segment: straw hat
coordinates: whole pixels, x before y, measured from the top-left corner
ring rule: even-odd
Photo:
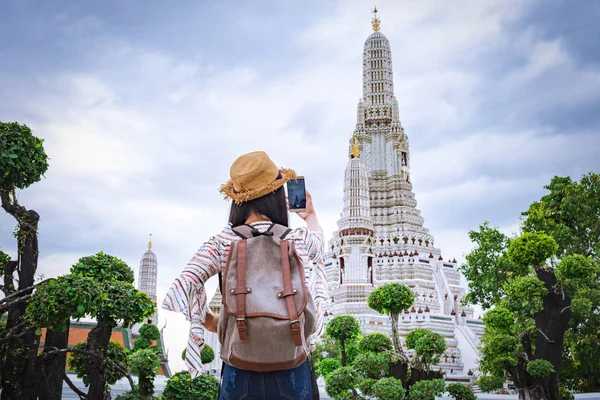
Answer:
[[[241,156],[235,160],[230,169],[230,178],[219,190],[225,198],[231,198],[237,205],[263,196],[276,190],[285,184],[287,181],[296,177],[295,171],[290,169],[278,168],[265,152],[261,151],[256,151]]]

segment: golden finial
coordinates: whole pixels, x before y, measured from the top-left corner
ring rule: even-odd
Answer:
[[[150,234],[150,239],[148,245],[148,250],[151,250],[152,248],[152,234]]]
[[[374,31],[376,32],[379,31],[380,27],[380,21],[378,17],[377,16],[377,9],[378,8],[374,7],[373,12],[372,26]]]
[[[354,142],[352,146],[352,157],[354,158],[358,158],[360,155],[360,150],[358,141],[355,135],[354,140]]]

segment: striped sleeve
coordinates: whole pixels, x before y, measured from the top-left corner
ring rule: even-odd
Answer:
[[[306,228],[297,228],[295,232],[297,239],[297,249],[304,253],[313,265],[311,277],[307,277],[309,291],[313,297],[317,315],[317,329],[313,337],[318,337],[322,334],[324,323],[324,303],[329,300],[329,293],[324,266],[323,256],[324,236],[322,230],[314,231],[310,231]]]
[[[204,329],[202,325],[205,321],[206,314],[207,298],[204,286],[205,282],[220,271],[224,257],[221,242],[217,237],[213,237],[199,248],[185,268],[169,289],[161,307],[171,311],[182,312],[191,323],[188,341],[186,349],[186,365],[192,377],[198,376],[203,370],[200,358],[200,353],[204,345]]]
[[[322,257],[323,253],[324,241],[324,236],[322,230],[311,231],[306,228],[302,227],[303,228],[296,228],[294,231],[296,238],[301,242],[296,244],[300,244],[303,248],[307,255],[311,261],[315,261]]]

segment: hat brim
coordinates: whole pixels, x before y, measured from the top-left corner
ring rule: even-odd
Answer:
[[[281,175],[280,179],[275,179],[262,187],[237,193],[234,189],[234,185],[231,179],[220,187],[219,192],[223,195],[225,199],[229,199],[233,200],[235,204],[239,205],[245,202],[253,200],[273,192],[283,186],[288,181],[296,177],[296,173],[294,170],[282,168],[279,171]]]

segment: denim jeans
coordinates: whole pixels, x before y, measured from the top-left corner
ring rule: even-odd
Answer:
[[[303,364],[293,369],[281,371],[265,372],[255,372],[242,370],[225,364],[221,384],[219,400],[262,400],[266,399],[311,400],[313,397],[313,392],[311,372],[308,359]]]

